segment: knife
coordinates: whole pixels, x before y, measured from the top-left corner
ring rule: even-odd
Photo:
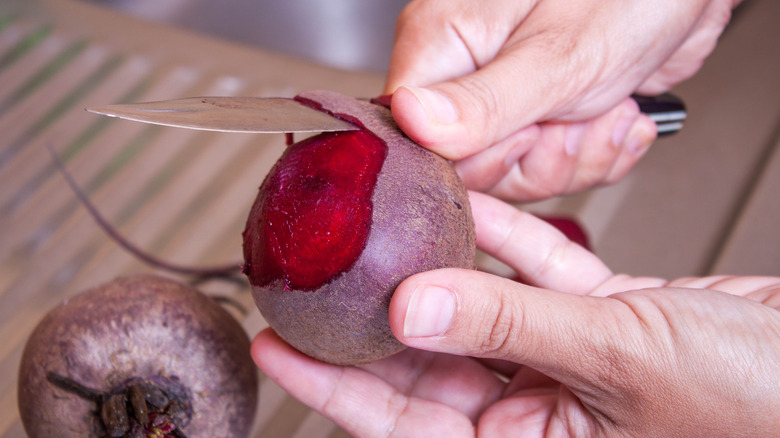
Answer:
[[[236,97],[194,97],[179,99],[140,103],[111,105],[87,108],[88,112],[153,124],[202,130],[229,132],[262,133],[319,132],[357,130],[358,126],[304,105],[295,100],[285,98]]]
[[[285,98],[239,97],[192,97],[172,100],[139,103],[110,105],[86,108],[91,112],[104,115],[153,124],[194,129],[227,132],[262,133],[323,132],[356,130],[358,126],[307,106],[293,99]],[[678,132],[682,127],[687,115],[684,103],[677,97],[669,93],[658,96],[631,96],[639,103],[640,111],[650,116],[657,126],[659,136],[666,136]],[[387,95],[372,101],[387,105]]]
[[[634,95],[630,96],[638,103],[641,112],[647,114],[656,124],[659,137],[667,136],[680,131],[687,117],[687,112],[684,102],[678,97],[670,93],[667,93],[656,96],[648,96]]]

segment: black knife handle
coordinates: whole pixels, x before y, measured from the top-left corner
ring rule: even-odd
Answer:
[[[687,117],[687,112],[684,102],[678,97],[670,93],[667,93],[656,96],[646,96],[634,95],[630,96],[639,104],[640,111],[648,115],[657,125],[659,137],[671,135],[681,130]]]
[[[667,93],[656,96],[643,96],[635,94],[631,96],[638,104],[641,112],[647,115],[656,123],[659,137],[671,135],[681,130],[687,117],[687,112],[684,102],[678,97],[670,93]],[[382,95],[377,97],[370,99],[372,103],[390,108],[391,95]]]

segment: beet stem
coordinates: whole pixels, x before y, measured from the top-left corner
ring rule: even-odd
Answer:
[[[71,393],[75,394],[84,399],[100,403],[102,399],[103,394],[95,389],[87,387],[72,379],[53,372],[47,372],[47,380],[59,388]]]
[[[166,262],[147,253],[133,244],[119,233],[101,214],[86,194],[79,186],[67,169],[64,163],[51,144],[47,143],[47,147],[52,156],[54,162],[60,172],[79,200],[99,226],[118,244],[137,258],[149,265],[176,273],[207,278],[214,277],[229,277],[237,275],[241,272],[240,262],[224,266],[212,267],[188,267]]]
[[[236,300],[231,297],[224,295],[212,294],[208,296],[221,305],[227,305],[231,306],[237,310],[241,315],[248,315],[249,311],[246,307]]]
[[[109,437],[154,437],[187,438],[183,431],[177,426],[177,420],[181,420],[185,408],[177,402],[168,400],[161,389],[155,386],[146,387],[150,396],[158,393],[163,397],[157,396],[157,402],[166,406],[155,406],[164,412],[150,412],[143,389],[136,384],[131,385],[122,392],[114,393],[104,393],[84,385],[72,379],[53,372],[47,372],[47,380],[52,384],[65,391],[76,395],[82,398],[96,403],[98,415]],[[143,432],[133,428],[130,421],[130,412],[132,417],[143,428]],[[150,421],[154,415],[155,421]],[[139,431],[143,435],[137,435]]]

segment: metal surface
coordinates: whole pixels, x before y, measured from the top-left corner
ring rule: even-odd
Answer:
[[[322,1],[300,0],[219,0],[88,0],[124,13],[147,20],[168,24],[309,60],[326,65],[349,70],[381,72],[386,70],[392,48],[396,17],[409,0],[334,0]]]
[[[301,104],[294,100],[286,98],[230,97],[194,97],[179,99],[142,103],[101,106],[88,108],[90,112],[131,120],[161,125],[203,130],[227,132],[266,133],[316,132],[356,130],[357,126]]]

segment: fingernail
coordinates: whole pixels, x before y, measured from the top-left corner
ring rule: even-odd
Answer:
[[[626,147],[629,153],[636,155],[644,154],[655,138],[654,134],[643,128],[632,131],[626,140]]]
[[[613,129],[612,136],[612,142],[615,147],[621,147],[624,143],[628,134],[636,119],[636,114],[632,114],[628,115],[624,115],[618,120]]]
[[[412,92],[415,96],[431,119],[439,124],[452,124],[458,120],[458,113],[452,101],[445,95],[437,91],[425,88],[409,87],[403,87]]]
[[[413,293],[408,305],[404,325],[404,337],[429,337],[441,335],[448,329],[452,321],[456,307],[456,300],[454,294],[448,289],[436,286],[426,285],[417,288]]]
[[[587,123],[573,123],[566,126],[564,144],[566,153],[572,156],[577,155],[581,147],[582,139],[583,136],[587,127]]]

